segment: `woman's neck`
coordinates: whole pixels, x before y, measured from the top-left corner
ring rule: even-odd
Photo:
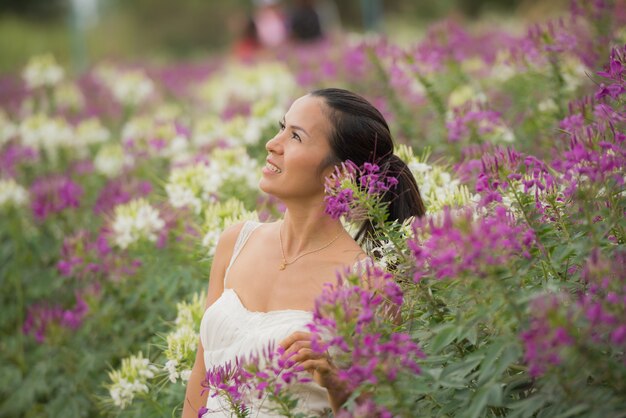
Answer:
[[[287,204],[287,209],[285,213],[283,223],[280,229],[282,236],[283,250],[287,257],[297,255],[303,252],[312,250],[321,246],[327,243],[345,230],[339,220],[333,219],[326,213],[323,201],[318,205],[291,205]]]

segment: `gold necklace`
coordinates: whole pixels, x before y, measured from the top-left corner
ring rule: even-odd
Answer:
[[[287,261],[285,255],[283,247],[282,238],[282,228],[283,222],[279,229],[279,239],[282,257],[282,261],[279,267],[279,270],[285,270],[286,266],[293,263],[303,256],[317,252],[322,250],[328,247],[338,239],[342,231],[341,231],[329,242],[323,246],[314,250],[306,252],[297,256],[297,257],[290,261]]]

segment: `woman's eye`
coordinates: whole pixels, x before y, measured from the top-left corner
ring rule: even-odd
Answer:
[[[301,142],[301,140],[300,136],[296,133],[294,133],[296,132],[292,133],[292,139],[294,139],[300,142]]]
[[[285,124],[281,121],[279,121],[279,130],[281,131],[285,129]]]

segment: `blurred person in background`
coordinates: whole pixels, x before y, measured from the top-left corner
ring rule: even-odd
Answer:
[[[249,61],[255,57],[262,48],[255,22],[252,16],[248,16],[245,21],[243,29],[233,45],[232,52],[235,57],[243,61]]]
[[[272,48],[279,46],[287,40],[288,35],[287,20],[283,9],[278,0],[255,0],[256,9],[254,15],[254,21],[258,35],[259,40],[262,46]]]
[[[319,14],[316,8],[316,0],[296,0],[291,9],[289,16],[289,22],[290,38],[297,42],[311,42],[319,40],[323,38],[323,33]]]

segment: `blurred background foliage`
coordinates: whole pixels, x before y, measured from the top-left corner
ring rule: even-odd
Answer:
[[[104,58],[128,60],[149,60],[159,62],[184,59],[199,59],[226,51],[239,33],[242,23],[254,8],[253,0],[224,0],[220,1],[190,0],[173,1],[169,0],[0,0],[0,72],[15,72],[24,66],[30,56],[51,51],[62,64],[70,66],[76,71]],[[567,5],[567,0],[544,1],[538,0],[441,0],[436,2],[424,0],[322,0],[335,8],[342,32],[364,32],[368,27],[364,9],[377,3],[381,9],[380,20],[375,30],[388,35],[398,42],[414,42],[428,23],[451,15],[469,24],[489,25],[494,24],[521,27],[524,21],[543,19],[558,13]],[[82,6],[82,19],[77,17],[77,6]],[[293,0],[282,0],[282,6],[289,7]]]

